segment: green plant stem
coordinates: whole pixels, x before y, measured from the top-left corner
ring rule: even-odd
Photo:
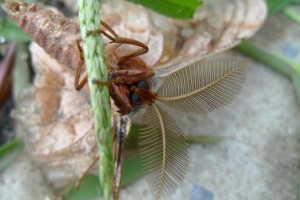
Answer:
[[[213,143],[220,142],[225,139],[226,139],[226,137],[217,135],[199,135],[201,136],[197,135],[185,135],[185,138],[188,143],[193,144],[209,144]]]
[[[274,53],[270,53],[263,49],[257,47],[249,42],[244,42],[242,43],[236,47],[236,49],[247,55],[252,57],[261,62],[265,64],[271,68],[277,71],[286,76],[292,80],[294,85],[296,94],[298,101],[299,105],[300,103],[300,64],[289,58],[282,55],[279,55]]]
[[[289,6],[285,7],[282,11],[282,13],[292,21],[299,25],[300,25],[300,17],[299,13],[295,11],[292,7]]]
[[[0,173],[6,169],[17,157],[22,151],[24,146],[22,142],[18,139],[15,139],[5,144],[0,147]]]
[[[104,85],[93,84],[92,79],[103,80],[107,80],[107,68],[105,63],[102,37],[99,35],[88,34],[88,31],[100,29],[100,0],[78,0],[81,35],[82,36],[85,62],[88,74],[88,84],[90,89],[91,101],[94,114],[94,125],[96,134],[99,157],[100,162],[99,171],[100,184],[103,190],[105,199],[110,199],[114,169],[113,160],[113,150],[112,145],[113,141],[111,129],[110,116],[110,101],[108,87]]]
[[[13,140],[5,144],[0,147],[0,159],[1,157],[2,156],[8,152],[12,150],[16,147],[22,144],[20,140],[18,139],[13,139]]]
[[[291,73],[293,69],[293,66],[292,66],[284,60],[282,56],[279,56],[272,53],[270,53],[265,50],[254,45],[247,41],[246,41],[237,46],[236,49],[245,54],[265,64],[274,70],[290,78],[291,78]]]

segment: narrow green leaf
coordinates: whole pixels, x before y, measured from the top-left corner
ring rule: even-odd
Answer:
[[[280,11],[286,6],[291,3],[291,0],[267,0],[266,3],[267,1],[269,15],[272,15],[279,11]]]
[[[98,197],[103,196],[103,192],[101,189],[101,185],[100,185],[98,176],[91,174],[85,176],[82,181],[79,188],[73,188],[64,196],[64,200],[90,200],[95,199]],[[134,181],[143,176],[142,164],[141,161],[140,157],[137,155],[127,159],[125,159],[123,164],[122,183],[123,186],[128,184]]]
[[[131,128],[130,132],[128,136],[125,140],[124,145],[124,149],[137,149],[138,147],[138,135],[140,126],[138,124],[134,124],[134,122],[131,126]]]
[[[85,176],[81,183],[79,188],[72,188],[64,198],[64,200],[90,200],[95,199],[100,196],[103,195],[99,182],[99,180],[98,176],[90,174],[92,175],[89,175]]]
[[[300,25],[300,16],[299,12],[298,12],[289,6],[288,6],[286,7],[282,10],[282,12],[283,14],[292,21],[297,24]]]
[[[293,80],[299,104],[300,104],[300,64],[293,60],[289,58],[279,54],[271,53],[261,48],[259,48],[249,42],[243,42],[243,43],[237,46],[236,49],[246,54],[265,64],[271,68],[284,75]]]
[[[8,153],[12,150],[20,145],[22,145],[21,141],[19,139],[15,139],[7,143],[0,146],[0,159],[7,153]]]
[[[225,139],[225,137],[217,135],[198,135],[200,136],[194,135],[186,135],[185,137],[188,142],[192,144],[198,143],[199,144],[203,144],[214,143],[219,142]]]
[[[285,62],[286,61],[282,59],[273,53],[269,53],[269,51],[267,51],[254,45],[251,43],[246,41],[237,46],[236,49],[245,54],[265,64],[274,70],[290,78],[291,72],[291,71],[293,68],[290,64]]]
[[[10,142],[5,144],[0,147],[0,172],[1,172],[7,168],[15,159],[22,151],[24,147],[23,143],[18,139],[15,139]]]
[[[146,7],[164,15],[169,16],[174,18],[178,18],[185,19],[192,18],[198,6],[199,6],[203,3],[197,0],[128,0],[128,1],[145,6]]]
[[[198,6],[202,4],[202,2],[198,0],[166,0],[164,1],[169,2],[171,3],[179,6],[186,7],[193,9],[197,8]]]
[[[127,159],[124,160],[123,165],[122,179],[121,184],[124,185],[128,184],[139,178],[143,176],[143,172],[141,159],[139,155],[137,155],[131,158]]]
[[[125,159],[123,165],[122,181],[122,185],[125,185],[130,183],[143,176],[143,172],[141,159],[139,155],[135,155],[130,158]],[[190,143],[193,144],[205,144],[219,142],[226,138],[216,135],[211,135],[207,136],[201,135],[185,135],[186,140]],[[129,135],[126,139],[124,145],[125,149],[137,149],[138,145],[138,138],[139,130],[140,126],[137,124],[132,124],[132,127]]]
[[[6,17],[1,20],[0,21],[0,42],[1,40],[8,41],[14,41],[23,42],[27,42],[31,41],[31,38],[20,28],[14,23]]]
[[[143,176],[143,171],[141,159],[139,155],[136,155],[132,157],[124,160],[123,166],[122,181],[122,185],[126,185],[130,183]],[[184,137],[186,138],[186,140],[190,143],[206,144],[210,143],[219,142],[226,138],[217,135],[203,136],[194,136],[188,135]],[[139,126],[135,124],[134,126],[136,130],[130,133],[137,133],[136,129],[137,130]]]
[[[188,142],[192,144],[194,143],[203,144],[219,142],[225,139],[225,137],[217,135],[193,135],[185,134],[185,137]],[[140,126],[137,124],[132,124],[129,136],[126,139],[124,145],[124,149],[129,150],[138,148],[138,138],[139,130]]]

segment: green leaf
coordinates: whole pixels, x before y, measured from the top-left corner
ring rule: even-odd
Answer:
[[[198,135],[200,136],[194,135],[186,135],[185,137],[188,142],[192,144],[198,143],[199,144],[206,144],[219,142],[227,138],[225,138],[225,137],[217,135],[206,135],[208,136],[202,135]]]
[[[201,6],[201,1],[197,0],[164,0],[166,1],[179,6],[186,7],[193,9],[197,8],[200,4]]]
[[[6,169],[16,158],[21,152],[22,151],[24,146],[22,142],[20,140],[16,139],[15,139],[10,142],[5,144],[0,147],[0,173]]]
[[[143,171],[141,159],[139,155],[137,155],[130,158],[124,160],[123,166],[122,179],[122,184],[123,186],[128,184],[134,181],[143,176]],[[205,144],[209,143],[218,142],[224,139],[224,137],[216,135],[206,136],[192,136],[186,135],[186,140],[190,143],[198,143]],[[134,124],[133,126],[136,130],[139,126],[135,124]],[[133,131],[134,135],[137,131]]]
[[[192,144],[205,144],[219,142],[227,138],[217,135],[193,135],[185,134],[185,137],[188,142]],[[124,149],[127,150],[137,149],[138,147],[138,137],[140,125],[132,123],[131,129],[129,135],[126,139],[124,143]]]
[[[269,15],[272,15],[281,10],[291,2],[291,0],[267,0],[266,3],[267,1]]]
[[[290,78],[291,71],[293,68],[292,66],[279,56],[264,49],[258,47],[251,43],[252,42],[245,41],[236,47],[236,49],[245,54],[259,61],[264,64],[265,64],[274,70]]]
[[[31,38],[20,28],[13,22],[7,17],[3,18],[5,19],[0,20],[0,40],[10,41],[27,42],[31,41]]]
[[[139,178],[143,176],[143,172],[141,159],[140,156],[137,155],[133,157],[128,159],[124,160],[123,165],[122,179],[121,184],[124,185],[128,184]]]
[[[100,185],[98,176],[94,175],[91,174],[84,177],[81,183],[79,188],[72,188],[69,192],[64,198],[66,200],[90,200],[95,199],[100,196],[104,194],[103,193],[100,188],[101,188]]]
[[[298,12],[290,6],[286,6],[288,7],[285,7],[282,11],[283,14],[289,19],[295,23],[299,25],[300,25],[300,16],[299,12]]]
[[[197,0],[127,0],[133,3],[139,4],[144,6],[157,12],[170,17],[184,19],[192,18],[198,6],[199,6],[203,3],[202,2]]]
[[[101,188],[98,176],[91,174],[85,176],[82,181],[79,188],[72,188],[64,198],[64,200],[90,200],[95,199],[100,196],[103,196],[103,191],[99,188]],[[122,180],[122,184],[123,186],[132,182],[143,176],[143,173],[141,160],[139,156],[133,156],[132,158],[126,159],[124,160],[123,167]]]
[[[124,145],[124,149],[137,149],[138,147],[138,135],[140,126],[138,124],[134,124],[134,122],[131,126],[131,128],[130,132],[128,136],[125,140]]]
[[[143,176],[143,172],[141,159],[139,155],[136,155],[129,158],[125,159],[123,164],[122,181],[122,185],[126,185],[130,183]],[[207,135],[209,136],[201,135],[185,135],[186,140],[190,143],[193,144],[205,144],[219,142],[226,138],[216,135]],[[126,138],[124,146],[125,149],[137,149],[138,147],[138,135],[140,126],[137,124],[132,124],[130,133],[128,137]]]
[[[271,53],[268,51],[264,49],[258,47],[254,45],[249,42],[244,42],[239,45],[235,48],[237,49],[243,53],[252,57],[261,62],[265,64],[269,67],[284,75],[293,80],[294,85],[295,87],[296,93],[298,100],[299,105],[300,103],[300,63],[296,62],[295,60],[279,54]]]

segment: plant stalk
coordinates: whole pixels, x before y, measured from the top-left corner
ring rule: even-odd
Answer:
[[[294,10],[296,9],[294,9],[290,6],[286,6],[282,11],[283,14],[292,21],[297,24],[300,25],[300,17],[299,13]]]
[[[107,68],[105,63],[104,54],[103,41],[101,35],[88,34],[89,31],[100,29],[100,0],[78,0],[79,10],[79,14],[81,34],[83,42],[84,55],[88,76],[88,83],[90,90],[91,102],[94,113],[94,124],[96,135],[100,163],[99,168],[99,172],[100,184],[103,190],[105,199],[110,199],[112,186],[114,168],[113,161],[113,140],[111,128],[110,103],[109,91],[106,85],[93,84],[92,81],[94,79],[103,81],[107,80]]]
[[[236,47],[235,49],[265,64],[274,70],[290,78],[291,76],[291,72],[293,67],[288,64],[290,63],[286,63],[286,61],[277,55],[276,55],[254,45],[250,42],[249,41],[245,41]]]

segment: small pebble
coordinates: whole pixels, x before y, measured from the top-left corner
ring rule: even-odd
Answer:
[[[282,49],[283,54],[288,57],[291,58],[295,58],[297,57],[299,53],[299,49],[297,48],[298,47],[291,44],[286,44]]]
[[[190,200],[212,200],[214,196],[213,193],[202,186],[201,185],[193,184],[191,191],[191,195]]]

